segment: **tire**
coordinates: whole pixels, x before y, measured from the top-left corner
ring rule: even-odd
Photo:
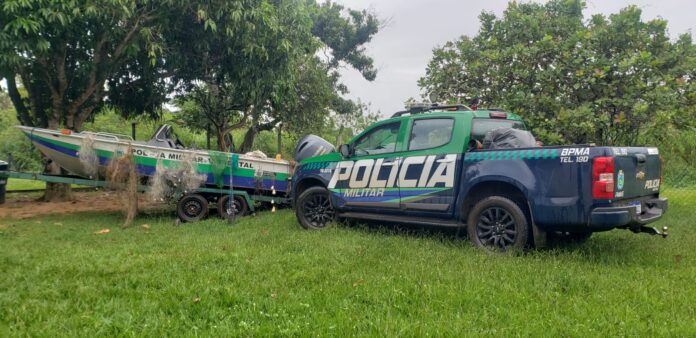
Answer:
[[[316,186],[307,189],[300,194],[295,205],[295,210],[296,216],[300,224],[306,229],[321,229],[326,228],[329,224],[335,220],[336,213],[331,204],[329,192],[326,188],[320,186]]]
[[[220,218],[227,219],[231,216],[231,212],[234,211],[235,216],[243,216],[247,214],[249,209],[248,204],[245,198],[241,196],[234,196],[233,203],[229,203],[230,199],[230,195],[226,195],[218,199],[217,206],[217,211]]]
[[[529,228],[527,219],[524,213],[517,203],[505,197],[499,196],[491,196],[483,199],[476,203],[469,213],[467,220],[467,230],[469,238],[477,247],[493,252],[518,252],[522,251],[527,243],[529,232]]]
[[[187,194],[180,198],[177,204],[177,214],[179,218],[183,221],[188,222],[194,222],[199,221],[207,217],[209,211],[208,208],[208,204],[207,199],[202,196],[198,194]]]

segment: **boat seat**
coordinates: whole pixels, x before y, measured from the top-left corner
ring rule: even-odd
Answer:
[[[178,149],[185,149],[184,145],[173,132],[172,125],[165,124],[160,126],[151,138],[147,143],[148,145],[167,148]]]

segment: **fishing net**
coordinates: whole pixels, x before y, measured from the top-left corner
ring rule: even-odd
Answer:
[[[224,173],[228,170],[229,166],[229,157],[227,153],[220,152],[216,151],[210,151],[208,152],[210,160],[211,172],[214,178],[214,182],[217,187],[221,189],[224,185]]]
[[[149,181],[150,188],[148,196],[152,201],[163,202],[168,201],[174,197],[180,196],[195,190],[205,183],[207,179],[207,174],[198,173],[196,161],[196,154],[193,152],[185,152],[181,159],[176,161],[170,160],[158,160],[156,167],[156,171]]]
[[[83,167],[85,174],[91,179],[97,178],[99,166],[99,160],[97,156],[96,152],[94,148],[94,138],[91,134],[87,134],[84,138],[78,154],[79,160]]]
[[[129,226],[136,217],[138,209],[138,196],[137,192],[139,179],[138,178],[136,165],[131,145],[130,144],[125,154],[117,151],[112,158],[107,167],[106,172],[106,178],[108,187],[118,192],[122,203],[125,219],[123,227]]]

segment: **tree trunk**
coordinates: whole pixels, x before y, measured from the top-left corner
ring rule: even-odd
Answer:
[[[281,154],[282,152],[282,124],[279,124],[277,134],[277,154]]]
[[[228,151],[229,144],[228,143],[228,137],[226,137],[226,133],[223,127],[217,127],[216,130],[216,134],[217,146],[218,150],[224,152]]]
[[[72,201],[74,198],[70,184],[54,183],[47,182],[44,194],[40,199],[41,201],[51,202]],[[68,173],[55,163],[46,158],[47,163],[44,169],[44,174],[51,175],[63,175]],[[60,123],[54,119],[50,119],[47,126],[51,129],[58,129]]]
[[[15,77],[15,74],[10,73],[6,78],[8,90],[8,94],[14,107],[16,111],[18,120],[22,125],[29,126],[33,126],[34,122],[31,117],[28,109],[22,100],[21,96],[17,88]]]
[[[242,145],[241,144],[239,153],[245,153],[251,151],[254,145],[255,139],[259,132],[264,131],[270,131],[275,127],[276,123],[275,121],[262,124],[255,124],[250,127],[245,135]]]
[[[239,151],[241,153],[245,153],[250,151],[253,146],[256,136],[259,132],[258,127],[257,125],[252,125],[247,131],[247,133],[246,133]]]
[[[339,130],[336,136],[336,140],[335,144],[337,147],[341,145],[342,143],[343,133],[344,127],[342,124],[339,128]]]
[[[39,199],[46,202],[53,202],[72,201],[74,198],[70,184],[54,183],[47,182],[46,187],[44,195]],[[51,175],[63,175],[67,173],[62,169],[55,163],[51,162],[52,163],[47,164],[45,168],[44,173]]]

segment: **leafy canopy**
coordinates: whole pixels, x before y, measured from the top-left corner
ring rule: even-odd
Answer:
[[[475,37],[464,36],[436,49],[419,84],[426,96],[435,101],[464,101],[477,97],[481,99],[483,105],[502,106],[523,115],[538,136],[546,142],[559,142],[615,144],[634,144],[647,133],[663,133],[665,129],[693,125],[696,108],[696,49],[688,33],[671,42],[666,29],[667,23],[664,19],[642,21],[640,8],[631,6],[609,16],[595,15],[588,19],[583,18],[584,2],[579,0],[554,0],[544,4],[511,2],[501,17],[485,12],[480,15],[481,29]]]

